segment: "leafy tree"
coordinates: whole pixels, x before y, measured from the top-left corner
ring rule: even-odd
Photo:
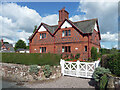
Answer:
[[[2,42],[5,44],[9,44],[9,42]]]
[[[26,43],[22,40],[18,40],[16,44],[15,45],[15,50],[19,49],[17,48],[22,48],[26,49]]]
[[[26,46],[26,49],[29,49],[29,46]]]
[[[93,60],[97,60],[98,57],[97,48],[93,47],[91,49],[91,57]]]
[[[37,24],[36,26],[35,24],[33,34],[37,29]]]

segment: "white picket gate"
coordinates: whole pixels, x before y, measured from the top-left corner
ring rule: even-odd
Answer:
[[[100,62],[100,60],[92,62],[81,62],[78,60],[77,62],[73,62],[67,61],[61,59],[60,63],[61,65],[61,72],[63,76],[65,75],[72,76],[81,77],[88,78],[92,78],[93,73],[96,67],[98,67],[98,66]]]

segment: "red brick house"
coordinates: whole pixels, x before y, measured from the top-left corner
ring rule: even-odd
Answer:
[[[75,55],[75,54],[80,53],[80,58],[84,59],[88,59],[88,57],[91,57],[91,49],[93,46],[97,48],[99,53],[100,45],[100,40],[101,40],[99,28],[98,24],[98,20],[97,19],[93,19],[81,21],[73,22],[69,20],[69,14],[64,8],[61,10],[59,10],[59,18],[58,25],[51,26],[44,23],[41,23],[37,30],[35,32],[29,39],[30,53],[48,53],[48,52],[52,53],[67,54],[71,54],[71,53]]]

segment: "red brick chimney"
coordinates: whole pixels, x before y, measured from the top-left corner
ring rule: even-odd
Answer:
[[[59,18],[58,25],[59,25],[63,22],[65,18],[69,19],[69,13],[65,10],[65,6],[64,8],[61,9],[63,10],[59,10]]]
[[[1,43],[3,46],[4,42],[3,44],[3,39],[1,39]]]

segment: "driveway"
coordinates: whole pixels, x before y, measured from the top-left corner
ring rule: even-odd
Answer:
[[[58,79],[46,82],[40,83],[32,83],[34,84],[27,83],[26,82],[25,87],[32,88],[94,88],[94,86],[89,85],[94,83],[91,83],[91,80],[89,79],[80,78],[74,77],[63,76],[59,78]]]

